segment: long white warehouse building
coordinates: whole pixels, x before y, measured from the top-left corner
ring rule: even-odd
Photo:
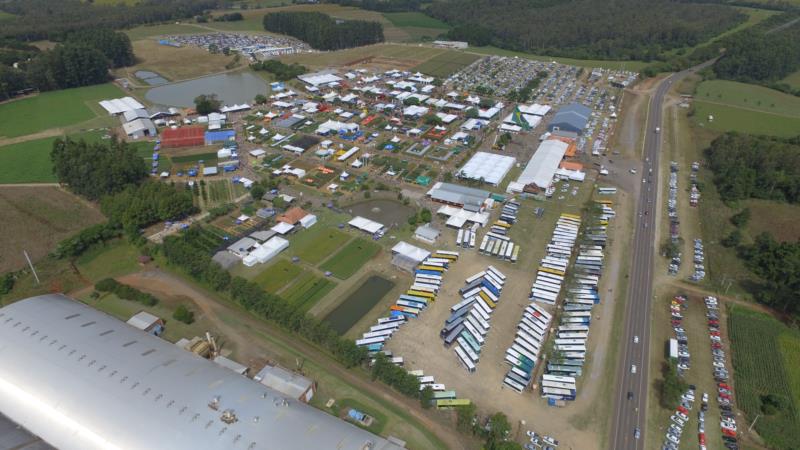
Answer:
[[[402,447],[278,392],[60,294],[53,294],[31,298],[0,308],[0,412],[60,450],[122,449],[126,450],[273,449],[397,450]]]

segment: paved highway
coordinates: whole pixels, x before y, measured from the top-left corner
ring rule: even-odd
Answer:
[[[658,238],[655,233],[658,191],[659,155],[662,137],[657,128],[663,128],[662,117],[665,97],[672,85],[691,73],[712,64],[712,60],[682,72],[673,74],[659,83],[651,102],[646,123],[643,159],[642,184],[636,208],[635,229],[633,237],[628,292],[624,322],[623,351],[618,370],[619,379],[615,381],[617,392],[613,413],[612,429],[609,450],[639,450],[645,448],[645,433],[648,387],[648,365],[650,330],[650,312],[652,295],[654,253]],[[640,428],[640,439],[635,438],[635,428]]]

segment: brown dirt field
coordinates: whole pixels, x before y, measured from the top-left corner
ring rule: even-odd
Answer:
[[[138,70],[149,70],[157,73],[171,81],[175,81],[202,76],[223,71],[233,57],[220,54],[212,54],[200,48],[194,47],[188,47],[177,48],[161,45],[156,40],[139,40],[133,42],[133,48],[138,60],[136,65],[115,71],[115,76],[133,78],[133,74]],[[134,79],[137,84],[145,85]]]
[[[97,208],[58,187],[14,187],[5,185],[0,190],[0,210],[4,212],[1,223],[0,244],[0,272],[21,269],[26,262],[22,250],[26,250],[34,262],[53,250],[59,241],[90,225],[101,222],[104,218]]]

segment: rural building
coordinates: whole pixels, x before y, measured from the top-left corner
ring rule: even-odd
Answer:
[[[246,375],[248,371],[248,367],[238,363],[230,359],[220,355],[214,358],[213,361],[214,362],[222,367],[226,368],[240,375]]]
[[[301,375],[275,365],[265,365],[253,378],[253,380],[304,403],[308,403],[312,399],[316,389],[316,384],[310,379]]]
[[[223,144],[230,142],[235,140],[235,130],[219,130],[217,131],[206,131],[204,137],[204,141],[206,145]]]
[[[205,141],[204,135],[205,131],[202,126],[187,126],[185,127],[164,129],[161,134],[161,146],[167,148],[185,147],[200,146],[204,145]]]
[[[126,97],[108,100],[99,101],[100,106],[106,110],[110,115],[115,116],[123,114],[128,111],[143,109],[145,106],[130,96]]]
[[[316,134],[322,135],[337,134],[341,130],[343,130],[347,133],[353,133],[359,131],[359,125],[355,123],[346,123],[332,120],[328,120],[318,126],[316,130]]]
[[[442,216],[447,217],[446,226],[458,229],[463,227],[467,222],[480,224],[480,226],[484,226],[488,223],[490,216],[489,212],[481,211],[469,211],[465,209],[447,205],[444,205],[437,210],[437,214]]]
[[[212,167],[204,167],[202,172],[203,176],[210,176],[217,175],[218,173],[218,168],[214,166],[210,166]]]
[[[429,224],[425,224],[425,225],[418,227],[415,231],[414,237],[419,240],[433,245],[440,235],[440,231]]]
[[[484,202],[490,197],[490,193],[487,191],[444,182],[437,182],[430,191],[426,195],[434,201],[463,208],[469,211],[479,211],[484,206]]]
[[[255,231],[248,236],[259,242],[265,242],[271,238],[276,235],[276,232],[271,230],[262,230],[258,231]],[[268,216],[267,218],[272,216]]]
[[[413,272],[416,266],[430,256],[430,252],[424,249],[415,246],[404,241],[400,241],[391,250],[393,256],[392,260],[392,264],[402,270],[409,272]]]
[[[523,171],[517,180],[510,183],[507,188],[507,192],[512,193],[526,192],[537,194],[547,189],[552,183],[557,170],[563,159],[570,144],[559,139],[547,139],[541,143],[531,158]]]
[[[156,136],[157,132],[154,124],[150,119],[144,118],[146,119],[136,119],[130,122],[123,123],[122,127],[128,137],[135,139],[151,136]]]
[[[515,158],[509,156],[494,154],[486,152],[477,152],[461,169],[457,174],[459,178],[463,178],[475,180],[481,180],[494,186],[497,186],[516,162]]]
[[[468,42],[460,41],[453,41],[437,40],[433,40],[433,46],[438,48],[461,49],[465,49],[469,47]]]
[[[261,244],[256,244],[252,249],[242,260],[244,265],[250,267],[254,266],[256,263],[263,264],[275,257],[289,246],[289,241],[279,236],[275,236]]]
[[[276,217],[276,221],[285,223],[293,226],[299,223],[302,218],[309,214],[300,207],[292,207],[283,214]]]
[[[372,235],[379,232],[385,228],[383,224],[366,218],[361,216],[356,216],[351,220],[347,223],[352,227],[360,230]]]
[[[587,124],[591,115],[591,109],[578,103],[573,103],[560,108],[553,117],[548,126],[548,131],[557,131],[562,130],[576,133],[580,135],[583,131]]]
[[[164,321],[158,317],[145,311],[141,311],[130,318],[126,323],[138,329],[154,335],[159,336],[164,330]]]
[[[583,170],[583,164],[572,161],[562,161],[556,171],[555,176],[558,179],[563,179],[573,181],[584,181],[586,173]]]
[[[330,85],[333,83],[337,83],[342,80],[342,78],[330,72],[318,72],[314,73],[311,73],[300,75],[299,74],[298,79],[310,86],[317,87],[323,85]]]
[[[399,446],[266,386],[192,354],[173,344],[127,325],[111,316],[60,294],[50,294],[26,299],[0,308],[0,367],[0,413],[56,448],[89,450],[161,448],[175,450],[281,449],[298,450],[330,448],[333,442],[338,450],[400,450]]]
[[[143,109],[137,109],[125,111],[120,117],[120,119],[123,123],[132,121],[138,119],[150,119],[149,114],[146,110],[142,108]]]

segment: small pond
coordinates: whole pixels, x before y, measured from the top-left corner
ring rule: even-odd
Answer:
[[[134,73],[135,77],[143,81],[151,86],[156,86],[166,84],[170,82],[168,80],[157,73],[150,71],[143,70],[139,70]]]
[[[145,95],[146,99],[153,103],[167,106],[186,107],[194,107],[194,99],[198,96],[204,94],[216,94],[223,104],[229,105],[252,102],[254,97],[258,94],[267,94],[267,85],[263,79],[249,72],[222,74],[159,86],[149,90]]]
[[[369,278],[351,294],[335,309],[324,318],[337,333],[343,335],[368,312],[396,285],[391,281],[376,275],[369,277]]]
[[[375,199],[354,204],[343,208],[346,211],[351,214],[365,217],[383,224],[388,227],[397,224],[401,225],[407,222],[409,216],[414,213],[414,209],[395,200],[379,199]]]

